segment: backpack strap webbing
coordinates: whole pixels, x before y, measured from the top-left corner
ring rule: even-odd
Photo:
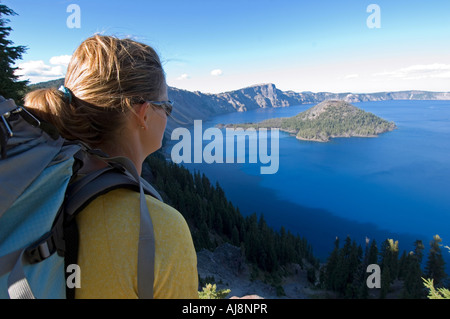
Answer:
[[[134,190],[140,193],[140,228],[138,254],[138,295],[140,299],[153,299],[154,266],[155,246],[153,224],[148,209],[145,194],[148,194],[162,201],[161,197],[155,189],[139,176],[133,164],[129,159],[120,157],[105,159],[111,166],[87,175],[80,180],[72,184],[69,188],[65,206],[67,223],[70,227],[65,230],[66,242],[66,265],[76,262],[78,254],[78,231],[75,220],[76,215],[97,197],[115,189],[126,188]],[[74,298],[74,289],[67,289],[68,298]]]

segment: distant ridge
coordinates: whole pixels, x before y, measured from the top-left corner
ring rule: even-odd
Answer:
[[[172,87],[169,87],[169,98],[175,102],[173,116],[174,117],[168,120],[167,129],[168,134],[176,127],[188,125],[192,124],[194,120],[203,120],[215,115],[238,111],[243,112],[260,108],[283,107],[305,104],[316,104],[328,100],[340,100],[351,103],[374,101],[399,100],[450,100],[450,92],[435,92],[412,90],[408,91],[369,93],[353,93],[307,92],[281,91],[273,83],[265,83],[251,86],[237,90],[216,94],[208,94],[197,91],[193,92]],[[64,79],[61,79],[30,85],[30,90],[47,87],[58,87],[64,83]]]

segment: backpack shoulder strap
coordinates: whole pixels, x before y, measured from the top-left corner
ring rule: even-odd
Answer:
[[[113,167],[107,167],[107,168],[97,171],[86,176],[75,182],[69,187],[65,206],[66,214],[69,218],[69,221],[99,196],[107,193],[113,190],[121,188],[125,188],[140,192],[140,184],[127,175],[122,173]],[[148,182],[141,178],[140,179],[145,194],[150,195],[159,200],[163,201],[160,195]]]
[[[138,296],[142,299],[153,299],[154,267],[155,245],[154,237],[153,224],[148,209],[145,194],[148,194],[162,201],[162,199],[158,192],[149,184],[140,177],[133,164],[128,158],[119,157],[105,159],[111,166],[93,173],[84,177],[70,186],[66,201],[65,214],[69,221],[73,221],[76,215],[97,197],[114,189],[123,188],[127,188],[132,189],[140,193],[140,228],[138,254]]]

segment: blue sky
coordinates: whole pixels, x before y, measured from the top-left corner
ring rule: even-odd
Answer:
[[[10,25],[14,30],[9,37],[17,45],[27,45],[28,51],[18,63],[23,77],[35,82],[63,77],[70,55],[84,39],[96,33],[129,37],[153,46],[164,61],[168,84],[179,88],[207,93],[219,93],[261,83],[273,83],[282,90],[323,92],[372,92],[416,89],[435,91],[450,91],[450,0],[419,1],[415,0],[356,0],[344,1],[322,0],[313,1],[285,0],[171,0],[157,1],[131,0],[127,1],[73,0],[0,0],[19,14],[11,19]],[[80,7],[80,28],[68,28],[67,19],[73,13],[66,10],[71,3]],[[374,12],[366,10],[371,3],[379,7],[379,19],[381,28],[369,28],[367,21]]]

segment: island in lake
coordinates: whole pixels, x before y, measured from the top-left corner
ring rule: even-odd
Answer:
[[[313,107],[290,118],[278,118],[270,119],[257,123],[234,124],[220,125],[221,127],[238,128],[253,128],[257,129],[262,128],[277,128],[295,135],[297,139],[304,140],[322,142],[328,142],[331,138],[342,137],[375,137],[383,133],[397,129],[395,123],[387,121],[373,114],[363,110],[342,100],[328,100],[318,104]]]

